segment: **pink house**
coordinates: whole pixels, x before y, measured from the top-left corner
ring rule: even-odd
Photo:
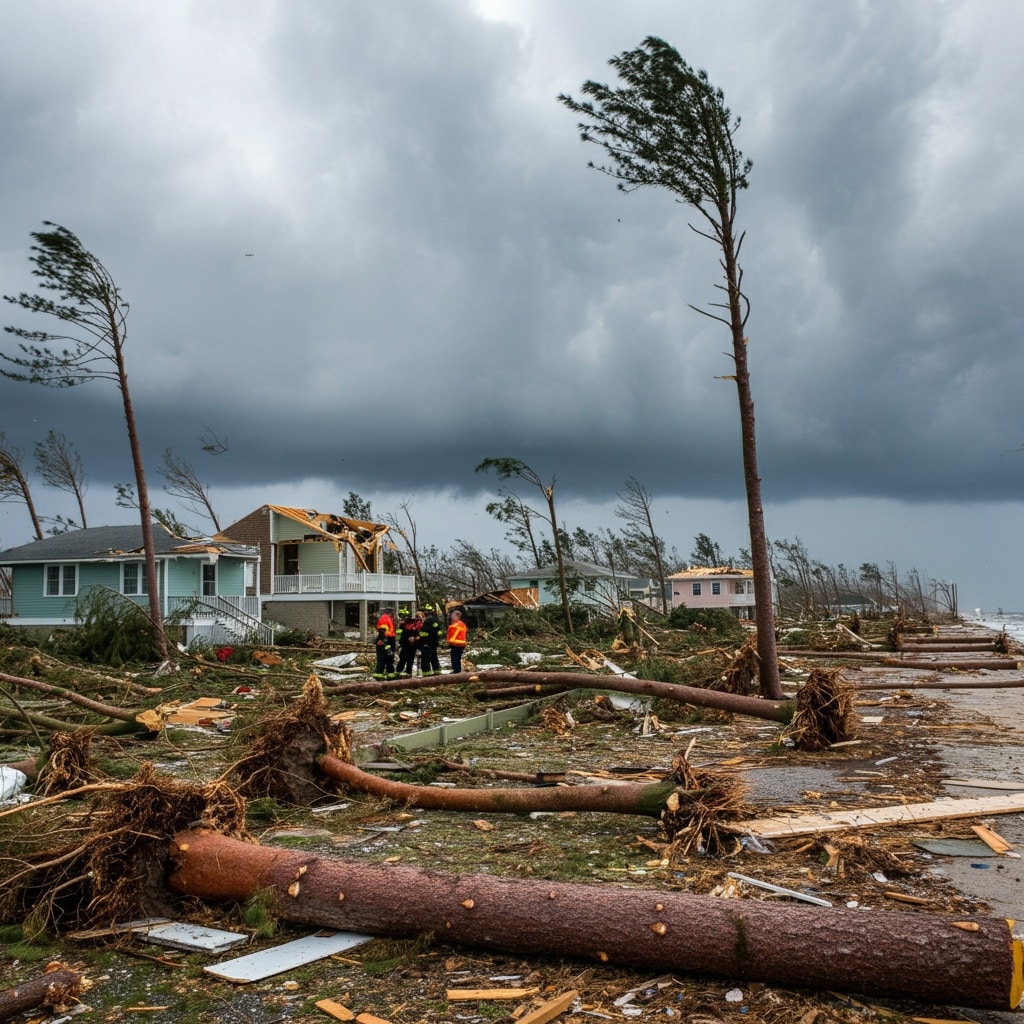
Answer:
[[[689,608],[726,608],[741,620],[753,619],[755,612],[753,570],[728,567],[703,567],[683,570],[667,577],[667,582],[671,588],[671,607],[685,606]]]

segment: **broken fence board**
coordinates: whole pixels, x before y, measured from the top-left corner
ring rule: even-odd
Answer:
[[[989,797],[942,800],[933,802],[884,807],[843,810],[824,813],[809,813],[786,817],[780,816],[723,824],[732,831],[752,834],[762,838],[776,838],[867,827],[877,827],[980,815],[1024,812],[1024,794],[1007,794]]]
[[[545,1024],[566,1010],[578,997],[578,991],[571,990],[547,1002],[537,1009],[519,1018],[517,1024]]]
[[[263,979],[343,951],[372,940],[372,936],[349,932],[335,932],[327,935],[315,934],[231,960],[205,967],[205,971],[221,979],[238,983],[247,983]]]
[[[446,994],[447,1001],[496,1000],[509,1000],[525,998],[539,994],[539,987],[530,988],[503,988],[481,989],[447,989]]]
[[[350,1021],[354,1020],[356,1016],[354,1012],[336,1001],[329,999],[322,999],[315,1003],[316,1007],[326,1014],[339,1021]]]

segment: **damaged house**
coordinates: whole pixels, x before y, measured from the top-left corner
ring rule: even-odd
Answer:
[[[148,607],[148,593],[141,525],[97,527],[71,531],[0,552],[0,575],[9,579],[10,591],[5,620],[11,626],[47,628],[75,626],[78,602],[93,589],[101,586]],[[261,625],[259,600],[246,596],[246,579],[255,577],[258,549],[222,535],[215,539],[183,539],[174,536],[160,523],[152,524],[162,611],[165,620],[173,620],[181,626],[186,644],[198,637],[212,643],[256,634],[262,642],[271,642],[270,630]]]
[[[337,629],[358,629],[361,636],[368,637],[371,615],[384,606],[415,605],[415,576],[383,572],[383,554],[388,544],[388,526],[308,509],[266,504],[226,527],[218,537],[229,536],[256,547],[260,553],[259,569],[245,591],[260,602],[264,618],[295,629],[310,630],[324,636]]]

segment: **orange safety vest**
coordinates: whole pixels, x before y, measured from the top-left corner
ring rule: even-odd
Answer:
[[[465,622],[460,619],[449,624],[447,632],[447,641],[450,646],[466,646],[467,642],[467,626]]]

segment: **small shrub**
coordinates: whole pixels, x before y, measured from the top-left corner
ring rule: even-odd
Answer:
[[[668,618],[668,627],[676,629],[690,629],[696,625],[720,638],[729,639],[740,639],[746,634],[739,620],[726,609],[693,609],[682,605],[673,609]]]
[[[156,630],[146,608],[107,587],[93,587],[80,597],[76,609],[77,628],[65,637],[65,646],[83,660],[119,667],[131,662],[151,662],[160,658]]]

